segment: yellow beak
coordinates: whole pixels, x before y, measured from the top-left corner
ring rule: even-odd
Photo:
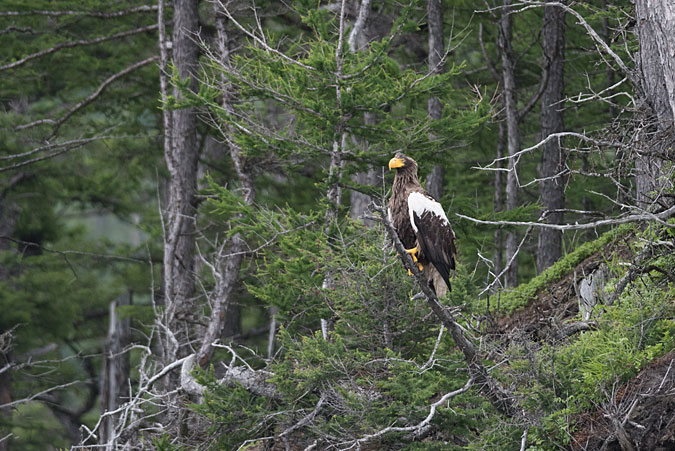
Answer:
[[[394,157],[389,162],[389,166],[388,164],[389,170],[402,167],[405,165],[405,161],[403,159]]]

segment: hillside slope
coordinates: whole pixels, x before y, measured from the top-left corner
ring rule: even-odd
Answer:
[[[672,233],[666,230],[620,228],[578,248],[532,281],[509,293],[503,293],[493,323],[498,341],[491,358],[499,357],[509,362],[502,370],[507,381],[515,387],[523,405],[528,406],[527,416],[532,422],[527,449],[620,450],[675,449],[675,259]],[[596,278],[594,307],[586,307],[580,301],[584,284],[594,277]],[[583,310],[589,310],[585,319]]]

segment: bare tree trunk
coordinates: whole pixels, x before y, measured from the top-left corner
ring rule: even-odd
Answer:
[[[364,219],[367,213],[367,209],[371,202],[371,198],[366,194],[356,191],[352,191],[350,197],[350,217],[354,219],[361,219],[365,224],[370,225],[372,221],[368,219]],[[370,168],[365,172],[356,173],[353,177],[353,181],[360,185],[369,186],[376,186],[382,183],[381,173],[374,168]],[[363,123],[372,124],[373,122],[366,119]]]
[[[520,143],[515,74],[515,67],[516,63],[511,44],[512,32],[512,17],[508,13],[511,0],[504,0],[504,7],[499,24],[499,31],[498,44],[501,55],[504,103],[507,128],[507,151],[509,156],[513,156],[519,149]],[[518,207],[518,189],[516,160],[511,157],[508,161],[508,170],[506,184],[506,209],[511,210]],[[506,232],[506,262],[511,261],[518,249],[518,238],[516,232]],[[517,258],[514,258],[512,263],[505,275],[505,287],[515,287],[518,282],[518,265]]]
[[[564,97],[564,58],[565,36],[565,10],[554,6],[544,7],[542,38],[542,44],[545,62],[548,66],[548,79],[541,100],[541,138],[544,139],[554,133],[562,132],[564,128],[561,102]],[[551,212],[546,217],[547,223],[563,224],[563,212],[554,210],[562,210],[565,205],[565,189],[567,177],[559,175],[565,166],[566,154],[562,148],[559,140],[551,140],[542,146],[542,159],[539,169],[540,177],[545,179],[540,184],[541,204],[546,211]],[[562,232],[557,230],[541,228],[538,235],[537,258],[537,272],[540,273],[559,259],[562,254]]]
[[[103,413],[117,409],[129,396],[130,362],[128,352],[124,352],[125,348],[131,343],[130,319],[120,319],[117,313],[117,307],[132,305],[132,293],[130,291],[110,303],[108,335],[104,347],[104,363],[101,375],[101,386],[100,390],[101,402],[101,409]],[[99,444],[112,444],[114,433],[114,416],[108,416],[103,419],[99,436]]]
[[[445,52],[443,29],[443,9],[442,0],[427,0],[427,18],[429,31],[428,38],[429,51],[428,60],[429,72],[435,74],[440,74],[444,70],[441,61]],[[443,194],[443,187],[444,171],[442,165],[434,165],[427,179],[426,186],[427,191],[439,201]],[[440,101],[437,97],[432,97],[428,99],[427,111],[430,118],[437,120],[442,117],[442,105]]]
[[[501,228],[497,228],[494,233],[494,244],[495,248],[494,255],[494,274],[500,275],[504,268],[504,253],[503,232]],[[504,187],[503,172],[498,170],[495,174],[494,186],[495,190],[494,203],[494,212],[500,212],[504,210]],[[497,155],[498,164],[497,168],[501,169],[503,166],[500,159],[504,156],[506,145],[506,129],[504,121],[500,120],[498,126]]]
[[[167,326],[174,336],[164,340],[164,364],[172,363],[177,357],[188,353],[188,349],[184,349],[189,340],[188,327],[186,321],[193,313],[191,297],[194,289],[194,267],[196,216],[196,205],[195,200],[198,153],[196,130],[196,116],[194,108],[184,108],[171,112],[170,146],[165,151],[165,158],[169,171],[168,198],[164,213],[165,218],[164,255],[164,290]],[[194,76],[198,58],[198,48],[194,40],[195,35],[198,31],[198,0],[174,0],[173,32],[173,61],[182,80],[190,77],[189,89],[196,89],[197,82]],[[174,87],[174,96],[180,99],[183,95]]]
[[[349,36],[348,41],[350,52],[355,53],[367,46],[368,40],[365,32],[367,23],[370,13],[372,0],[361,0],[357,12],[354,26]],[[350,216],[354,219],[363,219],[371,200],[369,196],[357,191],[352,191],[350,197]],[[381,182],[380,174],[373,168],[369,168],[366,172],[358,173],[353,178],[355,182],[361,185],[368,185],[373,186]],[[374,115],[370,113],[364,113],[364,123],[367,125],[375,123]],[[367,143],[356,143],[366,149]],[[370,224],[370,221],[364,220],[365,224]]]
[[[661,189],[672,185],[672,181],[664,172],[668,149],[672,148],[675,141],[675,43],[672,38],[675,34],[675,4],[669,0],[635,0],[635,6],[640,49],[638,53],[638,78],[647,108],[655,123],[655,130],[645,130],[638,134],[636,141],[639,151],[636,157],[636,195],[639,208],[651,209]]]
[[[225,333],[232,332],[225,329],[232,329],[235,319],[238,327],[239,315],[239,306],[235,305],[232,301],[234,291],[238,284],[239,275],[246,248],[246,244],[242,236],[238,233],[220,247],[211,266],[216,284],[210,301],[212,306],[208,323],[200,338],[201,343],[197,356],[197,362],[203,368],[207,368],[213,353],[213,342]],[[255,188],[252,177],[246,165],[246,161],[238,145],[226,135],[231,132],[227,127],[221,130],[228,147],[238,181],[242,197],[247,204],[252,204],[255,198]],[[214,12],[216,19],[217,41],[218,53],[222,67],[230,67],[231,45],[230,38],[226,32],[224,20],[220,13],[218,4],[214,3]],[[222,80],[223,86],[222,104],[225,111],[232,112],[232,90],[223,76]]]

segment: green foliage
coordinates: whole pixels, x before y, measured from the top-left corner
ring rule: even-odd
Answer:
[[[273,363],[265,367],[282,400],[273,400],[253,395],[242,387],[221,387],[209,373],[200,376],[208,388],[205,404],[194,407],[213,422],[218,447],[236,447],[248,439],[280,432],[314,409],[321,395],[325,397],[327,405],[315,423],[316,432],[306,433],[318,437],[323,433],[343,435],[345,440],[379,430],[402,418],[408,423],[421,421],[428,413],[428,406],[437,395],[459,388],[466,382],[462,360],[448,337],[438,347],[435,365],[426,363],[437,342],[438,331],[423,300],[411,297],[417,291],[380,227],[365,227],[362,223],[346,219],[337,224],[333,236],[327,236],[318,217],[298,214],[289,208],[272,211],[262,207],[245,206],[227,190],[216,189],[216,197],[211,200],[211,210],[216,217],[231,218],[238,232],[251,242],[274,242],[261,249],[254,276],[247,284],[248,291],[265,303],[278,309],[277,318],[284,324],[277,336],[279,352]],[[445,435],[468,435],[477,424],[472,416],[484,407],[471,392],[458,397],[451,410],[440,409],[433,421]],[[460,266],[448,302],[459,306],[476,294],[469,272]],[[316,332],[320,318],[332,318],[333,328],[328,341]],[[393,435],[382,438],[383,443],[406,443],[405,435]]]

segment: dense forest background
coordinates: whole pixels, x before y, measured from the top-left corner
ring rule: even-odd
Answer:
[[[0,450],[88,449],[284,449],[663,450],[675,448],[675,190],[673,186],[675,125],[675,6],[670,0],[594,0],[577,2],[405,0],[212,0],[135,1],[1,0],[0,5],[0,311]],[[442,203],[457,235],[458,264],[448,296],[438,300],[402,250],[385,212],[393,177],[386,164],[398,150],[416,159],[423,184]]]

